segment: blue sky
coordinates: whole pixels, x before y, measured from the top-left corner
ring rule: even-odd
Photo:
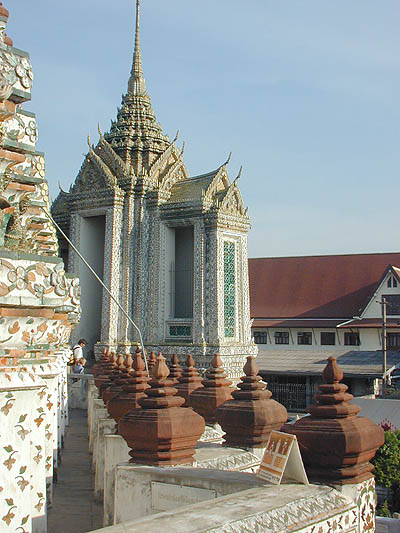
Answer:
[[[241,164],[245,167],[239,185],[253,225],[248,237],[250,257],[393,251],[399,251],[397,232],[399,206],[400,54],[400,3],[396,0],[249,0],[245,2],[237,0],[142,0],[141,39],[145,78],[159,122],[172,139],[179,128],[180,142],[186,140],[185,161],[192,176],[217,168],[233,150],[229,171],[234,180]],[[58,179],[66,190],[76,177],[87,149],[87,134],[97,141],[97,122],[107,132],[127,85],[132,57],[134,22],[134,0],[71,0],[64,2],[49,0],[3,0],[10,13],[8,32],[17,47],[30,52],[35,75],[32,102],[25,107],[37,113],[39,129],[38,149],[45,151],[51,195],[56,196]]]

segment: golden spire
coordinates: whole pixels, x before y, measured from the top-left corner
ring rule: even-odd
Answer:
[[[146,88],[145,81],[143,76],[142,61],[140,47],[140,0],[136,0],[136,23],[135,42],[133,60],[131,72],[130,77],[128,83],[128,93],[137,96],[141,96],[146,94]]]

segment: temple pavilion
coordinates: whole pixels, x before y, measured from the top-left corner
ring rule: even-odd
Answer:
[[[238,187],[238,177],[231,183],[227,169],[229,159],[215,170],[190,178],[183,159],[183,150],[176,146],[176,138],[171,141],[157,121],[143,75],[139,25],[139,0],[136,1],[136,30],[133,61],[126,94],[109,131],[105,134],[100,131],[97,145],[91,144],[77,177],[69,192],[61,191],[51,208],[54,218],[100,276],[127,312],[139,326],[147,350],[161,351],[166,355],[176,353],[181,356],[192,352],[199,366],[207,366],[215,353],[219,351],[232,378],[239,376],[247,355],[256,353],[250,330],[247,237],[250,221]],[[86,336],[97,357],[107,345],[129,352],[138,340],[138,334],[72,250],[69,254],[66,240],[60,237],[60,246],[69,271],[79,276],[82,288],[82,319],[75,331],[75,337]]]

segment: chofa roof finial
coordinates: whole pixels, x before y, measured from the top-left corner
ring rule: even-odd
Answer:
[[[171,144],[173,144],[178,140],[179,136],[179,129],[178,129],[174,138]]]
[[[58,185],[59,189],[62,194],[68,195],[70,193],[68,193],[62,189],[61,182],[62,181],[58,180]]]
[[[243,167],[241,164],[239,171],[239,172],[233,183],[234,186],[237,186],[237,183],[240,178],[242,174],[243,168]]]
[[[222,166],[227,166],[229,163],[231,159],[232,155],[232,151],[231,151],[228,156],[227,160],[225,162]]]

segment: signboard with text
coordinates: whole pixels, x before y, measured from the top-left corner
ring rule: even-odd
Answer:
[[[272,431],[269,438],[261,464],[257,473],[258,477],[274,484],[280,484],[283,480],[292,481],[296,481],[304,484],[308,484],[307,476],[305,471],[300,452],[296,436],[291,434],[276,431]]]

